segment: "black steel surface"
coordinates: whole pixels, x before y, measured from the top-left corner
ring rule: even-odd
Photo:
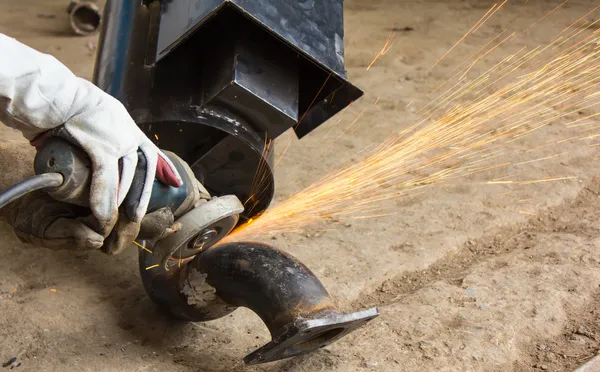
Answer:
[[[157,59],[161,58],[180,43],[188,36],[222,8],[229,6],[237,8],[241,12],[286,42],[329,70],[342,77],[346,76],[344,64],[343,0],[305,0],[293,1],[271,0],[178,0],[176,1],[163,1],[163,9],[160,24],[161,31],[158,38]]]
[[[288,325],[284,334],[277,339],[270,342],[246,356],[244,360],[246,364],[252,365],[265,363],[306,354],[316,351],[336,341],[359,328],[379,315],[379,311],[375,308],[349,314],[330,314],[324,318],[306,319],[298,319],[293,323]]]
[[[215,195],[235,194],[242,202],[259,195],[259,202],[242,216],[242,220],[254,217],[266,209],[272,199],[272,156],[263,156],[264,142],[273,140],[292,127],[300,138],[306,135],[361,96],[362,92],[346,80],[343,53],[342,0],[310,0],[295,2],[272,0],[197,1],[193,0],[163,1],[122,1],[108,0],[106,7],[94,79],[97,85],[121,101],[144,132],[160,147],[176,153],[192,166],[198,179]],[[257,177],[266,181],[256,188]],[[257,175],[261,167],[266,174]]]

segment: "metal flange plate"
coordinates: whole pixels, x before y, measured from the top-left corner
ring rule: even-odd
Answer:
[[[249,365],[260,364],[297,356],[313,352],[330,344],[352,332],[379,315],[379,311],[376,307],[370,309],[350,314],[346,314],[314,319],[302,320],[294,324],[288,325],[289,329],[285,334],[280,336],[276,341],[272,341],[251,353],[244,358],[244,362]]]

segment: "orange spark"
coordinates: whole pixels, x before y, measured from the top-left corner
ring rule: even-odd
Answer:
[[[386,41],[383,47],[377,54],[370,64],[368,66],[366,69],[367,71],[370,70],[377,60],[387,53],[391,48],[393,44],[390,45],[394,35],[394,31],[392,31],[386,40]]]
[[[569,0],[565,0],[565,1],[556,7],[551,11],[545,15],[533,24],[528,27],[524,30],[526,31],[531,28],[533,27],[555,12],[555,11],[559,9],[566,4]]]
[[[334,140],[332,144],[336,142],[341,137],[358,121],[365,111],[367,109],[363,109],[358,115],[352,123]]]
[[[426,71],[429,72],[436,66],[454,49],[472,33],[476,29],[490,18],[486,18],[497,6],[498,10],[501,7],[505,4],[507,0],[505,0],[501,6],[499,7],[497,3],[493,5],[493,6],[470,30],[466,33],[443,55]],[[493,11],[492,15],[495,13]]]
[[[570,176],[566,176],[568,177],[563,177],[549,178],[536,180],[526,181],[520,181],[519,184],[524,185],[538,184],[539,183],[554,182],[559,181],[576,179],[578,177]]]
[[[153,252],[144,246],[135,241],[132,242],[140,248],[152,254]]]
[[[497,12],[506,4],[508,0],[504,0],[504,2],[490,14],[487,18],[487,19],[480,23],[480,24],[474,31],[473,29],[473,33],[475,32],[489,19]]]
[[[558,157],[564,155],[564,153],[560,153],[562,154],[558,154],[541,158],[527,161],[522,162],[514,164],[514,166],[516,166],[528,164],[532,163],[546,160]]]
[[[536,216],[536,214],[531,212],[523,211],[519,211],[520,214],[535,216]]]

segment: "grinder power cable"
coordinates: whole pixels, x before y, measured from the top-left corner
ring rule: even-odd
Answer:
[[[58,173],[44,173],[46,174],[41,174],[30,177],[14,185],[0,194],[0,209],[29,193],[37,190],[58,187],[62,185],[64,181],[62,174]]]

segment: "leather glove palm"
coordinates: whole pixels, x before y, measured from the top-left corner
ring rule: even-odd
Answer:
[[[85,208],[56,201],[42,191],[36,191],[12,203],[1,210],[2,215],[13,228],[17,236],[22,242],[44,247],[55,250],[63,250],[66,246],[70,250],[93,250],[101,248],[105,238],[93,230],[76,217],[86,214]]]
[[[86,208],[56,201],[41,190],[31,193],[0,210],[0,214],[13,228],[16,235],[22,242],[55,250],[71,250],[75,251],[96,250],[101,248],[121,251],[126,246],[131,245],[131,241],[138,235],[139,227],[133,236],[117,229],[114,230],[116,235],[127,236],[127,241],[119,247],[115,247],[115,243],[107,245],[103,236],[99,234],[84,223],[85,217],[90,211]],[[151,240],[158,240],[176,231],[178,226],[174,222],[174,216],[167,207],[156,211],[145,216],[140,225],[143,232],[140,238]]]

